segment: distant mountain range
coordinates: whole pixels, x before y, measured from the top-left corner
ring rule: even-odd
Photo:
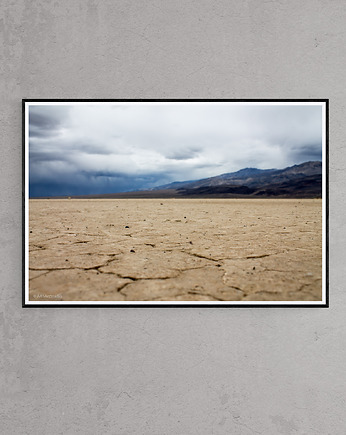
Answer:
[[[318,198],[322,197],[322,163],[319,161],[312,161],[282,169],[269,169],[245,168],[235,172],[222,174],[218,176],[197,180],[192,180],[181,182],[175,182],[144,191],[128,192],[111,194],[77,196],[80,198],[167,198],[171,197],[178,198],[223,198],[227,197],[232,198]]]

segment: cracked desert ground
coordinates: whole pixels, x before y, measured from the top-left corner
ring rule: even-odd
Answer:
[[[319,301],[322,297],[322,201],[317,199],[65,199],[30,199],[29,204],[29,297],[30,301]]]

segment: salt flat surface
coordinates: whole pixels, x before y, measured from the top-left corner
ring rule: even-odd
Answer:
[[[29,203],[29,261],[30,273],[29,296],[31,301],[319,301],[322,296],[322,201],[318,199],[136,199],[31,199]]]

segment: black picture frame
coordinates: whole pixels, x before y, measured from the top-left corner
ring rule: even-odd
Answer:
[[[329,308],[329,99],[22,99],[22,106],[22,308],[29,308],[200,308],[325,308]],[[239,103],[321,103],[325,109],[325,124],[324,128],[325,134],[325,149],[323,165],[324,169],[323,179],[324,187],[324,195],[322,205],[325,214],[324,225],[324,256],[323,260],[324,274],[323,286],[324,290],[323,300],[316,303],[287,301],[275,303],[271,301],[241,303],[234,301],[226,301],[222,303],[211,302],[206,304],[186,302],[178,303],[169,301],[158,304],[151,301],[140,303],[134,301],[105,303],[91,300],[88,304],[84,301],[71,303],[70,301],[44,302],[28,301],[28,255],[26,242],[28,237],[28,169],[27,116],[29,103],[109,103],[139,103],[144,102],[149,103],[172,102],[187,103],[192,102],[197,103],[214,102],[221,103],[226,102]]]

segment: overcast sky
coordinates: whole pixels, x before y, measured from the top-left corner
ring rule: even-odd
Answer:
[[[205,178],[250,167],[265,169],[272,168],[282,168],[307,161],[322,159],[322,107],[315,105],[240,105],[222,103],[215,104],[168,103],[150,104],[146,103],[63,105],[30,105],[29,110],[29,168],[30,196],[45,196],[108,193],[150,188],[171,182]]]

